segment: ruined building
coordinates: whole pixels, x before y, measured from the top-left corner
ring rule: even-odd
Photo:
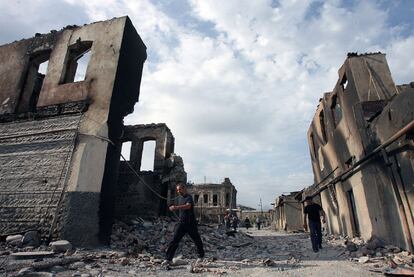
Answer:
[[[160,215],[166,215],[168,209],[168,205],[173,203],[176,194],[175,189],[175,185],[179,182],[186,183],[187,176],[184,167],[183,161],[181,157],[174,154],[174,138],[169,128],[163,123],[155,124],[128,126],[125,127],[122,139],[123,143],[131,141],[130,156],[130,160],[127,162],[122,160],[120,166],[119,179],[117,189],[117,199],[115,207],[116,212],[115,217],[119,219],[130,219],[138,216],[146,218],[151,217],[156,217]],[[154,167],[152,171],[140,171],[144,141],[155,140]]]
[[[135,127],[124,129],[123,118],[132,112],[134,105],[138,100],[143,65],[146,58],[146,47],[127,16],[79,27],[69,26],[61,30],[0,46],[0,215],[0,235],[19,233],[29,230],[39,230],[44,238],[57,237],[67,239],[74,243],[91,245],[108,240],[114,215],[116,185],[118,181],[122,141],[134,141]],[[84,56],[89,56],[85,74],[79,77],[78,72],[82,66],[80,62]],[[44,75],[39,68],[48,62],[47,70]]]
[[[414,113],[414,82],[407,85],[396,85],[393,80],[384,54],[376,53],[363,55],[349,54],[339,72],[339,78],[332,92],[325,93],[319,104],[308,132],[308,139],[315,184],[305,190],[303,196],[320,194],[322,205],[327,215],[327,228],[330,233],[351,236],[360,236],[366,240],[375,235],[386,242],[412,251],[414,231],[413,219],[414,187],[414,143],[413,139]]]
[[[275,202],[274,215],[274,225],[276,230],[292,231],[296,231],[303,230],[303,213],[302,206],[301,202],[297,199],[297,195],[302,193],[300,192],[292,192],[287,195],[282,195],[277,198]]]
[[[195,205],[195,213],[196,217],[201,222],[222,223],[226,213],[232,209],[236,209],[236,203],[237,191],[235,187],[231,182],[229,178],[224,178],[224,181],[220,184],[214,184],[210,183],[206,184],[189,184],[187,187],[188,193],[193,197]]]

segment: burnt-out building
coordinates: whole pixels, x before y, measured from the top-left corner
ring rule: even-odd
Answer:
[[[130,142],[130,160],[121,160],[117,190],[117,198],[115,210],[117,219],[125,220],[138,217],[149,218],[167,214],[168,205],[172,203],[175,196],[175,187],[178,182],[186,183],[187,177],[182,158],[174,153],[174,138],[169,128],[163,123],[157,124],[148,124],[142,125],[126,126],[121,140],[124,144]],[[141,171],[141,164],[144,145],[148,141],[155,141],[153,170]]]
[[[76,245],[92,245],[108,241],[114,216],[116,186],[118,178],[122,140],[124,133],[123,118],[133,111],[134,104],[138,101],[143,64],[146,59],[146,47],[127,16],[82,26],[69,26],[59,31],[54,31],[0,46],[0,225],[0,235],[19,233],[29,230],[39,230],[44,238],[60,238],[67,239]],[[47,71],[43,69],[47,63]]]
[[[193,198],[195,206],[195,214],[197,219],[202,222],[222,223],[225,214],[234,209],[236,209],[236,203],[237,191],[235,187],[231,182],[229,178],[224,178],[224,181],[220,184],[209,183],[203,184],[187,184],[187,191]]]
[[[291,231],[298,231],[303,230],[303,211],[302,204],[300,200],[297,199],[299,194],[301,197],[302,192],[291,192],[290,194],[284,195],[277,197],[275,202],[273,222],[276,230]]]
[[[360,236],[366,240],[375,235],[386,242],[412,251],[414,230],[413,219],[414,187],[414,143],[413,139],[414,113],[414,83],[403,85],[396,85],[393,80],[384,54],[377,53],[359,55],[350,53],[339,71],[339,78],[332,92],[325,93],[320,101],[308,133],[308,139],[315,183],[304,191],[303,196],[320,195],[322,205],[327,215],[327,229],[330,233],[351,236]]]

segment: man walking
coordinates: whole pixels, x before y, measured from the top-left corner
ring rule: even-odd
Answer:
[[[180,196],[178,200],[178,205],[173,205],[169,207],[170,211],[179,211],[179,217],[180,221],[176,227],[174,235],[168,246],[166,253],[166,260],[162,263],[165,265],[171,264],[171,262],[178,247],[179,243],[184,235],[188,234],[194,242],[197,248],[199,258],[204,258],[204,253],[203,244],[199,234],[193,208],[194,204],[192,196],[188,194],[185,185],[182,183],[178,183],[176,187],[176,191]]]
[[[325,223],[326,221],[326,217],[325,213],[320,205],[312,201],[312,197],[308,196],[305,199],[304,217],[303,218],[304,222],[303,226],[305,230],[307,229],[306,218],[306,214],[308,218],[308,223],[313,251],[318,252],[322,247],[322,242],[321,223],[320,219],[321,215],[323,218],[322,222]]]
[[[257,218],[255,215],[255,221],[257,228],[257,230],[260,230],[261,225],[261,221],[259,215]]]

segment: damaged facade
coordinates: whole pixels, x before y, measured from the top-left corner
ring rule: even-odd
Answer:
[[[192,195],[195,205],[195,214],[197,219],[201,222],[222,223],[224,219],[225,214],[232,209],[236,209],[236,203],[237,191],[235,187],[231,182],[229,178],[225,178],[221,184],[214,184],[210,183],[206,184],[187,184],[187,192]]]
[[[323,95],[308,132],[308,139],[315,183],[304,191],[303,197],[320,194],[322,205],[327,215],[327,228],[330,233],[348,236],[361,236],[365,241],[375,235],[390,244],[412,251],[414,231],[413,218],[414,188],[414,143],[413,139],[414,113],[414,82],[407,85],[395,85],[384,54],[377,53],[363,55],[349,54],[339,72],[339,79],[333,91]]]
[[[129,162],[122,160],[120,166],[119,179],[117,189],[116,213],[115,217],[122,220],[140,217],[146,218],[155,217],[166,214],[168,209],[168,205],[173,203],[173,198],[176,196],[175,187],[178,182],[186,183],[187,176],[184,167],[183,161],[181,157],[174,154],[174,138],[169,128],[163,123],[158,124],[150,124],[144,125],[126,126],[122,138],[122,143],[131,142],[130,157]],[[144,142],[151,141],[155,141],[154,162],[154,167],[152,171],[141,171],[141,164]]]
[[[301,192],[292,192],[288,195],[282,195],[277,198],[275,202],[274,214],[274,218],[273,218],[275,229],[281,231],[281,230],[288,231],[296,231],[303,230],[303,214],[302,205],[298,198],[299,194],[301,197]]]
[[[4,235],[23,232],[27,230],[39,230],[44,238],[56,237],[66,239],[77,245],[92,245],[108,241],[114,216],[115,196],[122,143],[121,137],[124,133],[123,119],[126,115],[131,113],[138,98],[143,65],[146,58],[146,47],[127,16],[80,27],[70,26],[61,30],[0,46],[0,130],[0,215],[0,234]],[[82,65],[78,63],[84,54],[90,56],[85,75],[78,80],[77,73]],[[39,65],[48,61],[46,74],[39,72]],[[134,134],[133,126],[124,134]]]

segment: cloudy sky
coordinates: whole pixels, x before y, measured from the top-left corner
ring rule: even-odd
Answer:
[[[176,153],[183,157],[189,180],[196,183],[209,182],[221,182],[224,177],[229,177],[238,190],[238,203],[257,208],[261,197],[265,209],[279,194],[301,189],[313,183],[306,133],[322,92],[333,90],[337,77],[337,71],[345,59],[347,52],[385,52],[394,80],[398,84],[414,81],[414,0],[366,0],[362,1],[342,0],[323,1],[313,0],[175,0],[154,1],[148,0],[0,0],[0,44],[31,37],[37,32],[44,33],[72,24],[82,25],[90,22],[128,15],[148,48],[148,58],[144,69],[140,99],[133,114],[126,119],[127,124],[166,122],[176,138]]]

